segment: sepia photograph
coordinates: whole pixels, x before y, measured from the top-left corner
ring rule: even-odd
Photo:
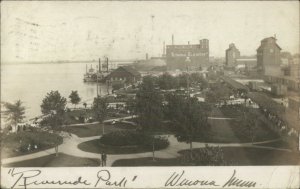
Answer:
[[[195,168],[199,167],[264,166],[285,166],[300,167],[300,72],[299,31],[299,1],[1,1],[1,169],[7,169],[13,175],[16,168],[67,168],[120,167],[150,167],[163,168],[182,167]],[[24,176],[24,185],[18,185],[26,188],[26,180]],[[236,183],[235,187],[242,187]]]

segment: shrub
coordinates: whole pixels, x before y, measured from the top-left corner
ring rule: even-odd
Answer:
[[[153,139],[154,137],[154,144],[155,150],[158,150],[166,148],[169,146],[169,142],[167,138],[166,137],[156,136],[155,137],[153,136],[149,136],[145,138],[144,145],[147,149],[152,149],[153,147]]]
[[[43,149],[53,147],[58,144],[62,143],[62,139],[59,135],[55,134],[51,134],[47,132],[43,131],[38,131],[34,128],[29,131],[25,131],[21,132],[8,134],[3,136],[2,147],[12,150],[23,152],[31,151],[36,150],[34,147],[36,145],[38,150],[39,149]],[[28,145],[32,146],[30,150],[28,150]]]
[[[192,154],[192,160],[191,158],[190,151],[184,151],[182,152],[181,161],[182,163],[187,164],[185,163],[196,165],[196,166],[201,165],[218,166],[222,165],[226,165],[229,164],[225,161],[223,149],[219,147],[211,147],[206,144],[205,148],[197,149],[193,149]]]

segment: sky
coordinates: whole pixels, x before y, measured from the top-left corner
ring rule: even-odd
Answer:
[[[189,40],[191,44],[198,44],[200,39],[205,38],[209,39],[210,47],[210,56],[223,57],[230,43],[235,43],[236,47],[240,50],[242,55],[255,55],[260,42],[264,38],[276,35],[278,43],[282,50],[294,53],[299,53],[299,1],[293,1],[214,1],[210,2],[206,1],[166,1],[162,2],[154,1],[131,1],[127,2],[113,1],[20,1],[3,1],[1,5],[1,62],[57,61],[62,60],[95,60],[106,55],[112,59],[136,59],[145,58],[146,52],[151,56],[161,56],[163,52],[163,42],[171,45],[171,36],[174,35],[175,44],[187,44]]]

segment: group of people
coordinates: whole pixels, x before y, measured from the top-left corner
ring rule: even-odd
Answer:
[[[298,136],[298,132],[293,128],[289,128],[288,124],[284,122],[284,121],[279,118],[279,116],[273,114],[266,109],[262,108],[261,109],[263,113],[268,119],[268,120],[272,122],[274,126],[273,129],[274,129],[282,135],[286,135],[292,137],[296,137]]]

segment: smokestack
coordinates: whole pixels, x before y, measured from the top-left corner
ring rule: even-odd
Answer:
[[[188,45],[190,45],[190,41],[188,41]]]
[[[87,63],[86,65],[86,74],[87,72]]]
[[[148,53],[146,53],[146,60],[148,60]]]
[[[172,33],[172,45],[174,45],[174,35]]]
[[[108,60],[109,62],[108,58],[109,57],[106,58],[107,62],[107,72],[109,72],[109,69]]]
[[[102,67],[101,60],[99,57],[99,74],[102,70]]]

